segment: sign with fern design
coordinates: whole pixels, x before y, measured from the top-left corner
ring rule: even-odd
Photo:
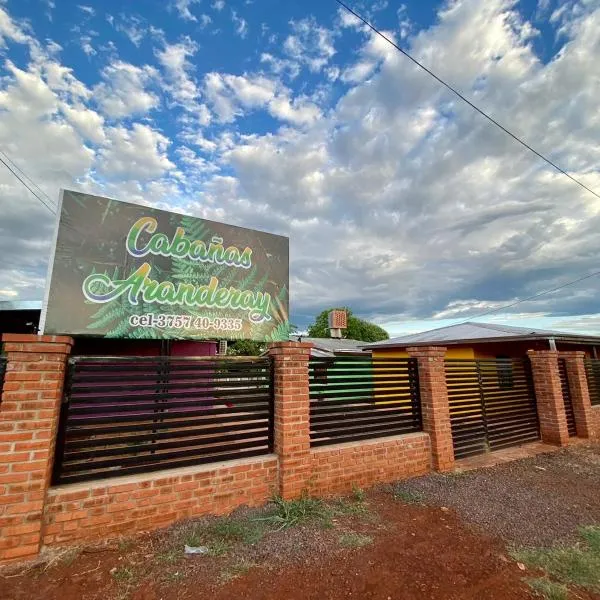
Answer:
[[[73,191],[62,190],[54,255],[51,261],[41,326],[43,333],[128,338],[167,339],[249,339],[261,341],[287,340],[290,328],[288,318],[289,240],[285,237]]]

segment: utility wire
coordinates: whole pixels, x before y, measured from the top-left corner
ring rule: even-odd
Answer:
[[[522,303],[535,299],[562,289],[584,280],[600,275],[600,270],[570,281],[554,288],[543,291],[528,297],[479,314],[459,322],[452,324],[454,325],[458,325],[466,323],[478,318],[499,312],[508,308],[510,308]]]
[[[16,163],[8,154],[8,153],[0,147],[0,154],[10,163],[13,168],[21,174],[30,184],[36,188],[38,192],[42,194],[47,200],[52,207],[56,207],[56,205],[50,197],[32,178],[28,176],[26,172],[21,168]]]
[[[394,47],[401,53],[437,81],[453,93],[472,108],[520,144],[550,165],[559,172],[567,177],[584,189],[600,199],[600,195],[570,174],[509,130],[469,100],[456,89],[442,79],[412,56],[374,26],[365,18],[356,12],[341,0],[334,0],[347,11],[363,23],[376,34],[385,40]]]
[[[0,162],[23,184],[38,200],[48,211],[55,215],[56,214],[55,210],[48,205],[21,177],[0,155]]]
[[[548,158],[536,150],[473,103],[457,90],[434,73],[375,27],[365,18],[351,8],[341,0],[334,0],[341,6],[375,33],[390,44],[411,61],[423,70],[480,114],[524,147],[546,162],[556,170],[570,179],[579,186],[600,199],[600,195],[596,192],[574,177]],[[485,312],[454,324],[462,324],[484,316],[490,315],[551,293],[592,277],[600,275],[600,270],[548,290],[543,291],[531,296]]]

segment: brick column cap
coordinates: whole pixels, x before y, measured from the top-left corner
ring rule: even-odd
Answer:
[[[531,358],[554,358],[559,356],[559,351],[555,350],[533,350],[529,349],[531,350],[527,350],[527,355]]]
[[[406,348],[406,352],[412,355],[418,354],[427,355],[445,355],[447,348],[443,346],[410,346]]]
[[[585,351],[580,351],[582,350],[577,351],[572,350],[568,351],[559,351],[559,356],[565,358],[585,358],[586,354]]]
[[[287,355],[290,356],[297,355],[309,357],[311,349],[314,347],[314,344],[306,342],[282,341],[284,342],[272,342],[268,344],[268,355],[273,356]]]
[[[2,342],[7,343],[52,343],[73,345],[74,341],[72,337],[68,336],[47,335],[3,333],[2,336]]]

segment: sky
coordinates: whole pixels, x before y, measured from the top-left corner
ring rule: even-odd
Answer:
[[[74,189],[290,236],[291,321],[302,330],[322,309],[341,305],[399,335],[465,320],[600,270],[600,200],[558,173],[475,112],[331,0],[194,0],[73,2],[65,0],[0,0],[0,157],[14,162],[42,191],[30,184],[48,206],[39,201],[0,163],[0,300],[42,300],[60,187]],[[351,5],[408,52],[515,133],[600,194],[600,0],[485,0],[426,1],[348,0]],[[479,320],[600,334],[599,276]]]

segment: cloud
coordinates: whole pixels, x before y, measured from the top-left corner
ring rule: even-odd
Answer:
[[[81,47],[83,51],[87,56],[91,56],[97,54],[96,50],[94,48],[91,43],[93,37],[84,35],[80,37],[80,41]]]
[[[277,80],[260,75],[246,75],[240,76],[213,72],[206,75],[204,83],[204,92],[208,102],[221,123],[230,123],[250,111],[260,109],[267,110],[273,117],[297,125],[306,125],[315,121],[320,115],[320,109],[306,98],[299,98],[291,99],[290,90]]]
[[[600,202],[523,149],[381,40],[338,14],[331,23],[309,19],[291,23],[278,51],[265,39],[252,63],[229,72],[214,67],[205,74],[199,47],[187,37],[168,44],[165,34],[155,34],[157,68],[121,61],[114,50],[97,83],[92,72],[82,81],[60,61],[61,52],[33,39],[31,30],[14,20],[0,21],[0,32],[7,45],[18,43],[31,54],[29,61],[4,62],[0,86],[0,145],[55,199],[61,184],[291,236],[292,302],[299,326],[327,305],[350,305],[357,314],[397,328],[403,323],[425,330],[424,318],[443,323],[466,319],[598,270]],[[600,190],[597,58],[600,53],[600,10],[586,3],[572,4],[546,26],[562,37],[554,56],[537,56],[539,34],[512,0],[460,0],[443,4],[425,29],[413,22],[402,42],[409,51],[498,119],[592,188]],[[5,297],[40,298],[51,231],[46,210],[9,174],[0,172],[2,199],[0,289]],[[597,278],[592,278],[507,310],[517,319],[551,319],[585,330],[598,329]],[[398,40],[402,37],[402,20],[388,10]],[[292,76],[299,69],[310,71],[305,78]]]
[[[159,99],[155,94],[147,89],[157,74],[155,68],[148,66],[139,67],[119,60],[115,60],[105,67],[102,72],[103,81],[94,87],[94,99],[104,114],[111,118],[122,118],[128,116],[145,114],[159,105]]]
[[[26,32],[25,27],[16,23],[8,13],[7,11],[0,6],[0,49],[7,47],[7,41],[23,44],[30,43],[32,38]]]
[[[333,43],[334,37],[334,32],[322,26],[318,25],[314,17],[310,17],[297,21],[292,20],[290,24],[293,33],[288,36],[283,45],[284,52],[299,63],[304,64],[313,72],[317,72],[327,65],[329,61],[334,55],[336,51]]]
[[[247,21],[243,18],[238,15],[237,11],[233,10],[232,11],[231,15],[234,26],[235,32],[239,37],[243,38],[247,37],[248,29]]]
[[[117,21],[116,21],[111,17],[109,21],[115,28],[118,31],[124,34],[129,39],[131,43],[137,47],[139,47],[143,39],[149,31],[148,27],[143,19],[135,15],[120,14]]]
[[[212,5],[213,9],[220,11],[225,7],[225,1],[223,0],[215,0]]]
[[[95,16],[95,10],[91,6],[85,5],[77,5],[77,8],[84,13],[89,16]]]
[[[199,92],[196,84],[190,74],[192,66],[188,59],[193,56],[197,52],[198,48],[197,44],[192,41],[190,37],[186,36],[179,42],[175,44],[171,44],[165,43],[163,48],[155,52],[157,59],[166,72],[167,78],[167,83],[165,88],[174,100],[191,110],[196,109],[196,100],[199,96]]]
[[[170,143],[169,139],[159,132],[146,125],[135,123],[131,129],[120,126],[109,128],[106,132],[109,143],[99,151],[98,171],[109,180],[115,180],[136,178],[142,180],[157,179],[176,166],[167,157],[167,149]]]
[[[179,17],[185,20],[195,22],[198,20],[195,15],[193,15],[189,8],[194,4],[199,4],[201,0],[176,0],[172,3],[172,7],[177,11]]]

